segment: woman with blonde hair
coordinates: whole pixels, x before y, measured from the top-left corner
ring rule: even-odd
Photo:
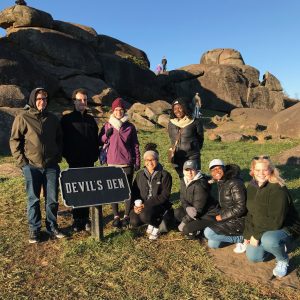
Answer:
[[[273,275],[277,277],[284,277],[287,273],[289,259],[288,258],[286,244],[294,237],[300,235],[300,220],[299,215],[293,204],[292,200],[284,181],[280,176],[278,169],[275,168],[268,156],[257,156],[252,159],[250,174],[253,178],[247,188],[247,207],[248,211],[245,222],[244,239],[244,247],[248,259],[253,262],[264,261],[268,254],[272,254],[276,260],[276,265],[273,271]]]

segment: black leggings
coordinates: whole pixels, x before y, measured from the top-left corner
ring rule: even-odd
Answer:
[[[136,214],[133,209],[131,210],[129,214],[130,218],[130,223],[133,227],[137,227],[143,224],[147,224],[151,225],[155,227],[159,227],[160,223],[161,223],[163,214],[166,210],[164,207],[160,206],[153,206],[155,207],[145,205],[145,206],[141,213],[140,214]]]
[[[207,227],[216,222],[215,217],[213,216],[209,216],[205,215],[201,218],[187,222],[185,226],[183,228],[183,233],[187,235],[192,235],[204,230]],[[181,222],[186,215],[185,209],[182,207],[178,207],[180,208],[175,209],[174,213],[175,219],[179,222]]]
[[[134,170],[132,166],[127,166],[129,167],[122,167],[127,177],[130,188],[131,190],[132,185]],[[125,202],[125,210],[124,214],[128,216],[130,211],[131,206],[131,202],[132,201],[128,200],[126,201]],[[116,203],[112,204],[111,205],[114,216],[119,216],[118,204]]]

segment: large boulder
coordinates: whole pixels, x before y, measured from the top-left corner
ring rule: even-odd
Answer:
[[[66,96],[68,97],[66,98],[71,98],[73,91],[78,88],[83,88],[87,90],[89,97],[89,98],[93,98],[96,95],[100,94],[103,90],[108,88],[107,84],[103,81],[101,79],[83,75],[79,75],[77,76],[71,77],[67,79],[63,80],[60,81],[61,88]]]
[[[15,85],[0,85],[0,107],[13,107],[15,108],[20,107],[24,107],[26,103],[26,99],[28,98],[29,94],[29,92],[25,89]]]
[[[261,85],[265,86],[268,90],[273,91],[283,91],[282,87],[279,80],[272,74],[268,72],[266,72],[263,76],[263,80],[261,84]]]
[[[71,23],[55,20],[53,23],[53,29],[67,34],[77,39],[85,42],[94,44],[95,46],[97,45],[98,37],[97,33],[93,28],[79,24]]]
[[[53,19],[51,15],[47,13],[33,8],[28,6],[21,5],[18,5],[7,8],[0,12],[0,27],[5,29],[9,28],[28,27],[37,27],[52,28],[53,23]]]
[[[16,115],[20,110],[21,109],[13,108],[8,108],[0,107],[0,129],[1,127],[0,134],[0,153],[4,155],[8,155],[12,152],[10,152],[9,141],[11,133],[12,124]]]
[[[120,95],[125,96],[136,99],[141,99],[141,101],[151,101],[160,98],[161,94],[161,90],[158,88],[156,75],[150,70],[141,68],[137,65],[127,60],[118,57],[118,56],[106,54],[99,55],[103,68],[104,76],[104,80],[108,85],[117,90]]]
[[[150,67],[150,63],[147,56],[145,52],[132,46],[114,38],[104,35],[99,35],[98,38],[98,44],[97,48],[100,53],[109,54],[113,54],[119,56],[119,57],[129,59],[136,63],[140,65],[148,68]]]
[[[200,62],[200,64],[221,64],[240,65],[244,65],[244,61],[240,52],[234,49],[228,49],[218,48],[220,49],[215,49],[205,52],[202,56]]]
[[[170,111],[172,107],[173,106],[169,103],[163,100],[157,100],[151,103],[145,105],[150,108],[156,115],[159,115]]]
[[[95,50],[86,43],[74,38],[70,35],[50,29],[28,27],[30,28],[24,28],[12,29],[8,31],[8,40],[20,48],[38,55],[56,65],[60,65],[81,70],[88,74],[102,74],[101,66],[97,59]]]
[[[21,90],[24,88],[28,91],[30,91],[34,88],[41,86],[47,89],[51,95],[56,92],[58,87],[58,82],[54,77],[50,76],[44,72],[41,72],[41,70],[21,53],[4,39],[0,39],[0,85],[12,85],[19,86]]]
[[[297,104],[278,113],[269,120],[267,128],[268,132],[275,136],[286,137],[298,139],[300,138],[300,117],[299,119],[300,111],[300,103]]]

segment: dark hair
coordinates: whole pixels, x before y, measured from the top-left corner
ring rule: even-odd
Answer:
[[[182,97],[179,98],[175,99],[172,103],[172,108],[170,113],[170,117],[171,119],[176,118],[176,117],[174,113],[174,106],[177,104],[181,105],[184,112],[187,117],[192,118],[192,112],[190,111],[189,106],[187,103],[187,99]]]
[[[72,100],[75,100],[76,98],[76,96],[78,93],[88,96],[88,94],[86,90],[82,88],[81,88],[74,90],[72,94]]]
[[[148,143],[145,145],[144,152],[149,151],[153,151],[157,153],[158,155],[159,153],[157,149],[157,144],[153,143]]]

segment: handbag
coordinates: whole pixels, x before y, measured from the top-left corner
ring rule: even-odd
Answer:
[[[168,151],[168,160],[170,163],[174,163],[174,159],[176,148],[180,139],[181,134],[181,130],[180,128],[175,142],[173,147],[169,148]]]
[[[103,145],[100,149],[99,160],[101,165],[103,165],[107,163],[107,155],[109,144],[110,144],[109,141]]]

